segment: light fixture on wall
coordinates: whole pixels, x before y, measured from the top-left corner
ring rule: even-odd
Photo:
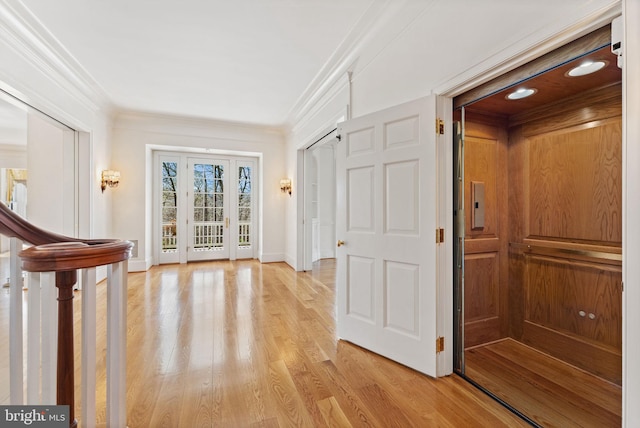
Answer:
[[[286,193],[288,193],[291,197],[292,192],[292,188],[291,179],[287,178],[284,178],[280,180],[280,186],[281,192]]]
[[[101,189],[103,193],[107,186],[109,187],[117,187],[119,183],[120,179],[120,172],[113,170],[103,170],[101,176]]]

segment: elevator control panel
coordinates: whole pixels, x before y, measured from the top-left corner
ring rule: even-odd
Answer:
[[[471,191],[472,205],[471,210],[472,214],[471,219],[471,229],[483,229],[485,226],[485,182],[471,181]]]

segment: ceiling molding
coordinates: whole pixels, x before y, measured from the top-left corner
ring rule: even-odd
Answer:
[[[0,0],[0,39],[31,66],[57,86],[61,88],[74,100],[84,108],[92,112],[100,110],[108,111],[114,109],[106,93],[95,80],[40,22],[22,3]],[[37,103],[39,108],[45,105],[47,109],[53,110],[52,115],[68,113],[58,110],[54,104],[28,88],[24,88],[19,95],[30,98],[25,102]]]
[[[316,116],[321,112],[337,97],[346,91],[349,91],[349,85],[350,85],[348,73],[345,73],[341,76],[339,76],[328,84],[325,90],[315,98],[315,102],[304,111],[304,115],[300,115],[297,119],[295,123],[288,123],[285,128],[287,136],[288,135],[298,134],[313,121]],[[346,103],[348,103],[348,94],[345,98]],[[347,105],[341,105],[340,108],[345,108]]]
[[[214,119],[190,117],[134,111],[121,111],[115,116],[114,129],[121,129],[175,135],[202,137],[251,142],[259,141],[263,142],[267,141],[280,143],[284,142],[284,130],[280,127],[258,125],[247,123],[223,121]]]
[[[303,119],[326,94],[343,75],[349,75],[352,80],[368,66],[371,61],[401,34],[414,23],[414,21],[434,4],[435,0],[425,0],[418,2],[411,0],[374,0],[370,6],[329,59],[320,70],[298,99],[288,114],[285,125],[290,129],[296,128],[297,122]]]
[[[292,129],[296,124],[316,104],[341,76],[352,70],[357,62],[358,57],[363,47],[373,39],[377,34],[381,32],[390,17],[395,15],[394,11],[399,10],[406,0],[374,0],[370,6],[329,59],[323,66],[297,100],[287,116],[286,125]]]

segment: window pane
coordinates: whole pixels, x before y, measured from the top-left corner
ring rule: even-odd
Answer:
[[[239,207],[250,207],[251,201],[251,195],[249,194],[240,194],[242,195],[238,195],[238,203]]]
[[[242,222],[250,222],[251,219],[250,214],[250,210],[246,208],[240,208],[239,211],[239,221]]]
[[[204,219],[203,209],[199,208],[194,208],[194,221],[199,222],[203,221]]]
[[[162,253],[175,252],[177,249],[177,196],[178,176],[177,178],[178,162],[162,162],[161,167],[162,179],[161,177],[162,191],[162,208],[161,212],[162,218]]]
[[[238,217],[238,247],[245,248],[251,248],[251,200],[252,184],[251,180],[252,170],[251,166],[240,166],[238,169],[238,181],[237,185],[238,197],[237,213]]]
[[[162,219],[163,223],[167,223],[174,222],[175,224],[176,218],[176,208],[164,208],[162,211]]]

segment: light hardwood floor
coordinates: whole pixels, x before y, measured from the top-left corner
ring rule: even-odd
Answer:
[[[508,427],[528,425],[458,376],[433,379],[348,343],[337,340],[335,332],[335,263],[331,260],[316,264],[312,273],[296,272],[283,263],[261,264],[256,261],[210,262],[154,267],[147,272],[129,274],[127,374],[127,420],[129,427],[340,427]],[[104,358],[99,363],[98,419],[104,425]],[[98,326],[105,329],[105,286],[98,284]],[[7,293],[2,293],[0,322],[4,333],[8,328],[6,309]],[[76,324],[75,335],[79,336],[80,293],[75,300]],[[102,333],[98,335],[98,355],[104,356],[105,339]],[[3,333],[3,356],[7,352]],[[79,371],[76,380],[79,394]]]

